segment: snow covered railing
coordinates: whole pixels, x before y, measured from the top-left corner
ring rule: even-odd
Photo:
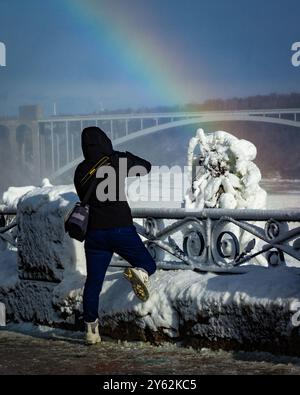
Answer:
[[[174,209],[145,209],[137,208],[132,210],[134,218],[143,220],[143,225],[135,223],[138,231],[146,240],[145,242],[150,252],[161,268],[182,268],[209,271],[243,271],[242,268],[234,268],[242,264],[257,259],[259,264],[270,265],[285,264],[285,257],[288,256],[291,261],[300,261],[300,227],[296,226],[300,219],[300,210],[207,209],[196,211],[182,208]],[[161,261],[162,249],[178,259],[174,262]]]
[[[132,211],[138,233],[142,236],[147,247],[156,261],[159,268],[170,269],[189,269],[222,272],[239,272],[243,271],[241,264],[258,260],[258,264],[269,265],[285,264],[287,257],[291,263],[300,261],[300,226],[300,210],[269,210],[247,209],[205,209],[199,211],[182,208],[173,209],[161,208],[136,208]],[[15,228],[18,220],[15,218],[0,228],[0,241],[9,243],[15,247],[17,246]],[[0,215],[16,216],[16,210],[9,210],[1,207]],[[126,266],[126,262],[115,258],[111,266]],[[175,258],[170,260],[170,256]]]

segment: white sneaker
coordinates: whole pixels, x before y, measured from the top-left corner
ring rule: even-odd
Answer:
[[[134,268],[129,267],[131,268],[126,268],[124,272],[124,277],[131,282],[132,287],[134,292],[138,298],[144,302],[148,300],[149,296],[149,288],[148,290],[149,282],[149,275],[144,269]]]
[[[85,335],[86,343],[87,345],[91,345],[96,344],[101,342],[101,338],[99,334],[99,328],[98,319],[96,319],[95,322],[85,322]]]

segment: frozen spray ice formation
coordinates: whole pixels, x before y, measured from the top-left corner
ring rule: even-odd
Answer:
[[[189,177],[191,186],[186,195],[186,207],[195,209],[212,208],[224,208],[233,209],[250,208],[254,209],[265,208],[266,202],[266,193],[259,185],[261,178],[261,174],[259,169],[253,162],[256,157],[256,147],[250,142],[245,140],[241,140],[230,134],[224,131],[217,131],[207,136],[202,129],[198,129],[195,137],[190,140],[188,151],[188,161]],[[200,154],[195,157],[194,152],[199,147]]]

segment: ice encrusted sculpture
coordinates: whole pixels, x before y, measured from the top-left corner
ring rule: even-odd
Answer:
[[[238,209],[262,209],[266,208],[266,202],[267,194],[265,190],[261,188],[259,184],[262,178],[260,170],[254,162],[257,152],[255,145],[247,140],[239,139],[227,132],[223,131],[217,131],[206,135],[202,129],[198,129],[195,136],[190,141],[188,151],[188,173],[190,186],[185,195],[185,209],[201,210],[205,208]],[[214,233],[227,232],[232,232],[238,240],[242,251],[254,237],[251,234],[243,230],[238,226],[231,223],[220,223],[216,225]],[[213,237],[212,244],[213,254],[218,263],[226,265],[226,262],[231,260],[220,258],[216,251],[217,249]],[[267,262],[264,256],[260,255],[251,262],[257,264],[267,266]],[[199,153],[195,156],[195,152],[198,147]],[[232,240],[227,243],[230,249]],[[258,245],[251,251],[253,252],[257,250]],[[257,244],[262,244],[256,239]]]
[[[205,134],[203,129],[198,129],[195,136],[190,141],[188,151],[188,166],[190,186],[185,196],[185,207],[191,209],[216,208],[225,208],[232,209],[249,208],[258,209],[265,208],[266,204],[266,193],[259,185],[261,178],[261,172],[254,162],[257,152],[255,145],[248,141],[243,139],[239,139],[225,131],[219,131],[209,134]],[[199,154],[195,156],[195,150],[199,147]]]

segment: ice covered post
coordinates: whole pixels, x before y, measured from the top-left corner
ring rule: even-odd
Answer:
[[[225,131],[219,131],[209,134],[205,134],[203,129],[198,129],[195,136],[190,141],[188,151],[188,167],[190,186],[185,196],[185,205],[186,209],[191,209],[200,211],[206,208],[233,209],[262,209],[266,207],[266,200],[267,194],[259,185],[262,177],[259,169],[254,162],[257,152],[255,145],[247,140],[239,139]],[[212,227],[215,235],[221,232],[230,232],[234,234],[240,245],[241,249],[245,248],[249,241],[253,240],[253,236],[231,223],[221,224],[215,221]],[[223,243],[229,257],[235,248],[233,239],[228,235],[224,237]],[[267,265],[265,258],[260,255],[257,259],[257,263]],[[212,235],[211,245],[212,249],[216,250],[216,241]],[[195,156],[195,151],[198,147],[200,153]]]

